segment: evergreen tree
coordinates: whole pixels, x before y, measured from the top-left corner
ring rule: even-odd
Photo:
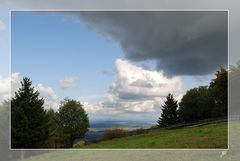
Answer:
[[[178,105],[177,106],[177,101],[174,99],[172,94],[168,94],[166,98],[166,102],[165,100],[163,107],[162,105],[162,112],[161,116],[158,121],[158,125],[164,127],[177,123],[178,119],[177,113],[177,109]]]
[[[39,92],[32,87],[31,88],[32,83],[29,78],[23,78],[23,80],[21,83],[21,88],[16,92],[14,97],[11,101],[11,144],[12,148],[39,148],[44,147],[47,140],[49,136],[49,131],[48,118],[43,106],[44,102],[43,98],[39,98]]]

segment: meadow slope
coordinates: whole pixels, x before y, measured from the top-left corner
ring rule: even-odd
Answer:
[[[173,149],[180,148],[189,148],[193,149],[198,148],[227,148],[228,138],[227,133],[228,135],[228,129],[227,122],[223,122],[219,123],[214,123],[206,125],[194,127],[189,127],[171,130],[165,130],[155,129],[146,134],[144,134],[133,136],[104,141],[96,144],[91,144],[83,146],[82,148],[115,148],[119,149],[126,148],[155,148],[164,148],[162,149],[169,148]]]

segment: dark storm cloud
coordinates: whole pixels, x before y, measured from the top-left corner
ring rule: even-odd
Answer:
[[[126,58],[133,61],[155,60],[157,63],[156,69],[163,70],[169,74],[174,75],[204,75],[212,72],[221,66],[225,66],[227,63],[227,42],[228,38],[227,31],[227,11],[206,11],[202,12],[198,11],[179,11],[137,12],[130,11],[128,12],[119,12],[121,11],[109,12],[105,11],[103,12],[81,12],[80,17],[90,30],[96,31],[104,35],[109,40],[114,41],[119,44],[124,53]]]

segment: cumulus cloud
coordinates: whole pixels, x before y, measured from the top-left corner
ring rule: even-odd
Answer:
[[[51,87],[47,87],[45,88],[42,84],[38,84],[36,88],[36,90],[38,90],[44,97],[48,97],[49,99],[54,100],[58,99],[57,95],[56,95]]]
[[[0,103],[1,103],[5,100],[9,99],[10,93],[10,86],[11,86],[10,84],[11,80],[10,82],[11,78],[9,77],[5,78],[1,76],[0,77]]]
[[[103,97],[102,101],[94,104],[87,103],[84,104],[87,111],[91,113],[99,115],[112,116],[117,116],[133,114],[138,114],[142,115],[148,113],[154,114],[161,109],[161,106],[165,98],[168,93],[173,93],[176,99],[180,100],[183,94],[182,82],[181,78],[177,76],[168,78],[164,75],[162,71],[151,71],[137,66],[130,62],[126,60],[119,59],[115,62],[116,68],[116,72],[114,80],[111,85],[108,92]]]
[[[62,89],[74,89],[78,88],[78,86],[75,81],[76,81],[77,78],[75,77],[71,77],[68,76],[64,77],[64,79],[59,81],[60,85]]]
[[[104,96],[104,94],[93,94],[95,95],[92,95],[82,96],[77,99],[81,102],[86,102],[97,103],[103,100]]]
[[[44,105],[46,109],[53,108],[51,109],[57,110],[59,107],[60,102],[57,95],[55,93],[51,87],[45,87],[41,84],[38,84],[35,89],[39,91],[37,92],[40,92],[40,96],[44,98],[45,102]]]
[[[169,93],[173,93],[177,97],[181,96],[183,92],[182,87],[182,82],[180,77],[176,77],[168,78],[164,76],[162,71],[153,71],[147,70],[141,67],[136,66],[126,60],[118,59],[115,64],[116,64],[116,74],[115,79],[110,87],[110,89],[106,97],[106,101],[101,104],[107,107],[118,107],[122,108],[121,110],[131,111],[138,112],[153,112],[155,107],[159,105],[160,101],[158,98],[163,98]]]
[[[184,12],[174,11],[168,12],[164,11],[156,12],[79,12],[80,18],[88,28],[101,34],[109,40],[116,41],[124,52],[126,58],[133,61],[155,60],[157,64],[156,69],[159,70],[163,70],[172,75],[201,75],[208,74],[216,70],[220,66],[227,65],[228,53],[227,47],[228,35],[228,31],[227,27],[228,23],[226,11],[218,11],[214,12],[210,11],[200,12],[201,11],[189,12]]]
[[[138,67],[125,60],[118,59],[116,62],[116,72],[117,72],[115,80],[112,84],[111,86],[110,93],[114,94],[115,95],[121,99],[145,99],[149,97],[165,97],[169,92],[178,95],[182,92],[182,83],[180,77],[176,77],[168,78],[167,77],[163,75],[163,71],[152,71],[141,68],[143,67]]]
[[[10,77],[6,77],[0,76],[0,102],[1,104],[4,100],[8,100],[12,97],[14,97],[15,93],[21,86],[22,76],[18,73],[12,73]],[[47,109],[52,108],[56,110],[58,109],[60,102],[57,95],[55,94],[54,90],[50,87],[45,87],[41,84],[38,84],[35,89],[36,91],[37,89],[40,93],[40,97],[43,97],[45,101],[44,106]]]
[[[21,78],[19,73],[12,73],[14,74],[10,74],[12,75],[8,77],[4,77],[0,75],[0,103],[1,103],[5,100],[9,100],[10,98],[10,97],[14,96],[15,91],[20,87],[20,80]]]
[[[89,113],[95,113],[101,110],[101,107],[97,105],[91,104],[87,102],[83,102],[82,105],[83,103],[83,108]]]

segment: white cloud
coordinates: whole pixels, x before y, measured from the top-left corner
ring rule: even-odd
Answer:
[[[53,108],[51,109],[57,110],[59,107],[60,102],[57,95],[55,93],[51,87],[45,87],[41,84],[38,84],[36,88],[36,91],[37,89],[39,93],[40,91],[40,96],[44,98],[45,102],[44,105],[46,109]]]
[[[10,92],[10,78],[5,78],[1,76],[0,77],[0,102],[3,102],[3,100],[7,100],[9,98]]]
[[[156,108],[159,108],[163,100],[167,95],[169,93],[173,93],[177,100],[181,99],[183,92],[182,81],[180,77],[176,77],[168,78],[164,76],[162,71],[152,71],[145,69],[141,67],[138,67],[125,60],[118,59],[115,64],[116,64],[116,75],[115,79],[112,84],[109,92],[106,96],[106,100],[102,104],[103,106],[116,108],[118,110],[122,110],[128,112],[154,112]]]
[[[90,104],[87,102],[83,102],[82,105],[83,103],[83,107],[87,112],[88,113],[95,113],[101,110],[100,106],[96,105]]]
[[[85,103],[84,107],[88,113],[96,115],[107,116],[123,117],[131,114],[133,119],[138,115],[142,117],[144,113],[145,114],[159,115],[160,110],[163,102],[168,93],[172,93],[177,100],[180,100],[183,94],[183,90],[182,81],[180,77],[176,77],[168,78],[164,75],[162,71],[151,71],[135,65],[125,60],[119,59],[115,62],[116,67],[116,71],[115,78],[110,87],[108,93],[104,95],[102,102],[100,102],[95,104]]]
[[[18,73],[14,73],[10,75],[12,76],[10,77],[6,77],[0,76],[0,103],[1,103],[5,100],[7,100],[11,98],[9,97],[14,97],[14,93],[21,87],[21,83],[20,83],[22,79],[21,75]],[[45,101],[44,106],[47,110],[49,108],[58,109],[59,105],[59,101],[60,102],[57,96],[51,87],[45,87],[41,84],[38,84],[35,90],[38,90],[40,93],[40,97],[43,97]]]
[[[104,96],[104,94],[93,94],[95,95],[92,95],[82,96],[77,99],[81,102],[86,102],[97,103],[103,100]]]
[[[172,93],[176,96],[180,95],[182,92],[182,82],[180,77],[176,77],[168,78],[164,76],[162,71],[152,71],[141,68],[143,67],[138,67],[125,60],[117,59],[116,64],[117,74],[115,80],[112,85],[110,90],[112,94],[116,95],[117,96],[121,99],[139,99],[143,98],[147,99],[149,97],[165,97],[168,93]]]
[[[19,73],[14,73],[10,75],[12,76],[10,77],[6,77],[0,76],[0,103],[4,101],[5,100],[11,99],[9,98],[12,96],[14,96],[14,92],[20,87],[20,78],[21,80]]]
[[[47,87],[45,88],[42,84],[38,84],[36,88],[41,94],[43,96],[49,98],[49,99],[54,100],[58,99],[57,95],[56,95],[51,87]]]
[[[67,76],[65,77],[64,78],[64,79],[59,81],[60,85],[62,89],[74,89],[78,88],[78,86],[75,81],[77,78],[75,77],[71,77]]]

